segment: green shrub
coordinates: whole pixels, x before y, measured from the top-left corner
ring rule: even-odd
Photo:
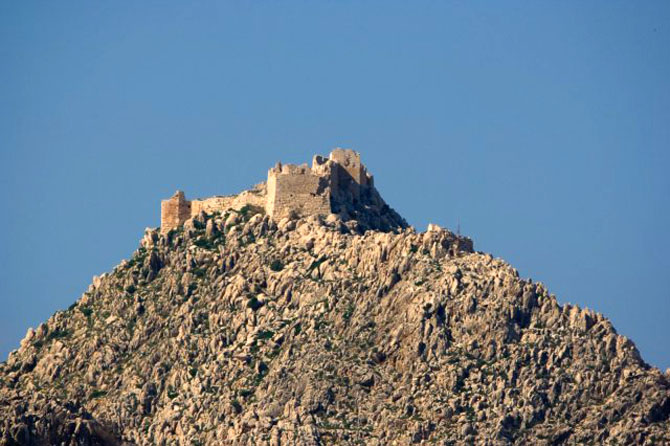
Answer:
[[[88,318],[93,314],[93,310],[91,308],[87,307],[79,307],[79,311],[85,316]]]
[[[71,333],[67,330],[58,330],[58,329],[49,333],[46,338],[46,342],[51,340],[64,338],[69,337]]]
[[[202,268],[195,268],[191,271],[193,275],[199,278],[203,278],[205,277],[207,273],[206,269]]]
[[[343,313],[343,318],[345,321],[349,321],[355,309],[355,306],[352,304],[354,303],[350,303],[345,310],[344,315]]]
[[[280,260],[276,259],[271,262],[270,267],[271,270],[277,272],[281,271],[284,267],[284,266]]]
[[[258,300],[255,296],[252,296],[247,302],[247,307],[253,309],[251,310],[256,311],[259,309],[263,306],[263,303]]]
[[[234,410],[237,414],[241,413],[242,409],[242,407],[240,403],[237,399],[233,399],[231,402],[231,404]]]
[[[240,208],[238,212],[245,218],[248,216],[251,210],[251,208],[249,205],[245,205],[241,208]]]
[[[107,394],[107,392],[102,390],[93,390],[90,395],[90,399],[95,399],[103,397]]]
[[[246,398],[252,395],[253,393],[253,391],[248,389],[242,389],[239,391],[239,395],[243,398]]]
[[[261,340],[265,340],[270,339],[274,336],[274,332],[270,330],[266,330],[259,332],[257,336],[257,339]]]
[[[192,243],[196,246],[201,248],[210,250],[214,247],[212,243],[209,239],[205,238],[198,238]]]

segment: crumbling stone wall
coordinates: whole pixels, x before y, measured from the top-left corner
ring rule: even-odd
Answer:
[[[326,215],[330,213],[330,192],[328,178],[315,173],[305,164],[298,166],[289,164],[285,165],[279,163],[268,171],[267,194],[265,209],[267,214],[276,221],[294,214],[303,216],[310,215]]]
[[[210,214],[216,212],[220,212],[229,209],[239,210],[246,206],[250,206],[257,209],[265,209],[266,200],[264,184],[262,190],[257,189],[249,191],[245,191],[238,195],[232,196],[219,196],[195,200],[191,201],[191,216],[198,215],[201,211]]]
[[[262,183],[249,190],[235,196],[220,196],[199,200],[187,201],[181,191],[170,199],[162,201],[161,230],[164,233],[183,224],[186,220],[202,212],[209,214],[230,209],[238,210],[245,206],[251,206],[264,212],[276,221],[295,215],[300,216],[337,214],[345,221],[353,219],[359,222],[363,228],[378,228],[383,230],[406,227],[405,220],[386,205],[374,187],[373,178],[361,162],[359,153],[349,149],[336,148],[332,151],[328,158],[317,155],[313,159],[312,167],[279,163],[268,171],[267,183]]]
[[[359,185],[372,185],[372,176],[368,174],[367,170],[361,162],[359,153],[349,149],[336,148],[331,153],[329,159],[338,164],[341,169],[348,173],[352,180]]]
[[[197,199],[190,201],[186,199],[183,191],[178,191],[170,199],[161,201],[161,232],[165,234],[171,230],[177,228],[182,225],[185,221],[202,212],[209,214],[216,212],[221,212],[228,209],[239,210],[246,206],[250,206],[256,209],[263,210],[266,202],[265,191],[265,184],[261,183],[252,190],[242,192],[241,194],[233,196],[219,196],[202,199]]]
[[[230,196],[217,196],[209,198],[200,200],[192,200],[191,205],[191,215],[193,216],[197,215],[201,212],[206,212],[208,215],[226,208],[229,208],[232,204],[234,197]]]
[[[166,233],[173,229],[182,225],[185,221],[191,217],[191,202],[186,199],[184,193],[181,191],[177,191],[172,197],[161,202],[161,232]]]
[[[352,150],[337,148],[332,151],[329,158],[331,167],[331,172],[332,182],[337,186],[332,188],[337,199],[348,201],[360,201],[361,187],[373,187],[373,181],[372,177],[360,160],[360,154]]]

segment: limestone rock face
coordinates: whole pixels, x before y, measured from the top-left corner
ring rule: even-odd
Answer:
[[[313,216],[275,221],[262,213],[232,211],[199,213],[166,235],[149,228],[133,257],[98,278],[78,301],[29,333],[0,369],[0,445],[409,445],[483,445],[670,444],[670,386],[667,375],[643,362],[632,342],[616,333],[610,322],[599,314],[572,306],[561,306],[543,285],[522,279],[505,261],[474,251],[471,241],[434,225],[424,234],[407,228],[389,232],[362,230],[356,220]]]

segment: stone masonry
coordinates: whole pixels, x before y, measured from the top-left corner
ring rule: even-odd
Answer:
[[[170,199],[161,201],[161,228],[163,232],[167,232],[171,229],[175,228],[183,224],[187,219],[191,217],[191,202],[186,199],[184,193],[181,191],[177,191]]]
[[[331,212],[328,176],[321,176],[316,173],[305,164],[299,166],[278,164],[268,171],[267,194],[265,205],[265,210],[267,214],[277,221],[295,215],[326,215]]]
[[[161,204],[161,232],[165,234],[182,225],[185,221],[202,212],[209,214],[231,209],[238,210],[247,207],[264,212],[277,222],[285,218],[303,217],[311,215],[327,216],[334,213],[343,221],[356,220],[361,224],[361,228],[373,228],[387,230],[406,226],[406,222],[396,213],[385,204],[374,187],[373,178],[361,162],[359,153],[349,149],[338,148],[333,150],[328,158],[318,155],[314,156],[311,169],[307,164],[298,165],[278,163],[268,171],[267,183],[261,183],[253,189],[234,196],[227,196],[188,201],[181,190]]]

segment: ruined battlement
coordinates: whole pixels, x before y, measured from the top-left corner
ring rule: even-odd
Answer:
[[[182,225],[185,221],[202,212],[211,213],[251,206],[263,211],[274,220],[312,215],[323,215],[336,214],[341,220],[356,220],[364,227],[387,230],[406,227],[406,221],[386,205],[374,187],[373,178],[361,161],[359,153],[349,149],[335,148],[327,158],[320,155],[314,155],[311,168],[306,163],[299,165],[278,163],[267,171],[267,183],[262,183],[253,189],[234,196],[217,197],[188,201],[180,190],[171,198],[161,202],[161,232],[166,233]]]
[[[312,215],[327,215],[331,212],[328,178],[319,174],[308,167],[307,164],[297,165],[277,163],[275,167],[268,170],[267,193],[265,207],[266,213],[276,221],[286,217]]]
[[[275,166],[269,169],[268,176],[273,175],[299,175],[312,174],[313,172],[306,163],[300,165],[290,164],[283,164],[279,161]]]
[[[161,232],[165,234],[171,230],[180,227],[187,220],[197,215],[202,212],[210,214],[228,209],[240,210],[245,207],[251,207],[259,209],[263,209],[265,205],[265,184],[261,183],[251,190],[242,192],[241,194],[232,196],[217,196],[204,199],[187,200],[183,192],[178,190],[171,198],[161,201]]]
[[[186,199],[184,193],[181,191],[177,191],[172,197],[161,202],[161,230],[165,232],[182,225],[187,219],[191,217],[191,202]]]
[[[349,149],[336,148],[331,153],[329,157],[330,160],[335,163],[348,174],[355,183],[366,186],[373,184],[372,176],[368,174],[367,170],[361,162],[359,153]]]

